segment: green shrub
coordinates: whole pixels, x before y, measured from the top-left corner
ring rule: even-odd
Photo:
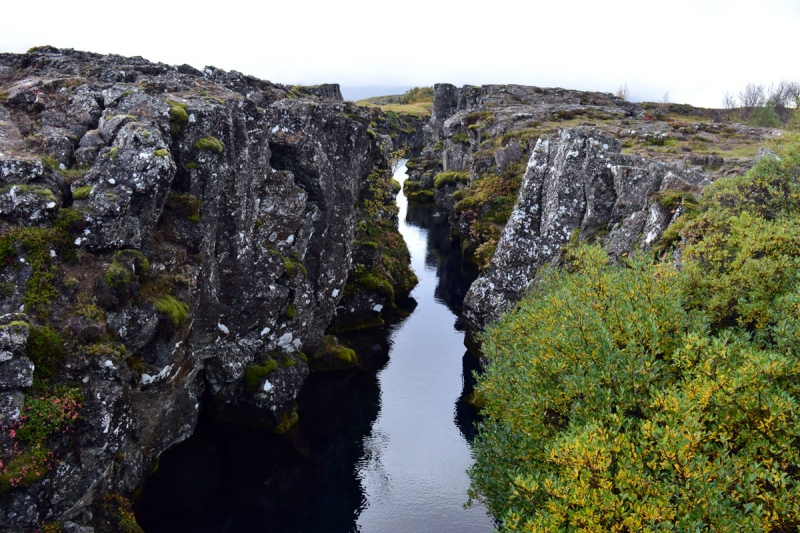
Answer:
[[[720,180],[710,186],[682,228],[682,269],[670,263],[654,263],[640,254],[614,266],[600,248],[588,245],[568,249],[562,271],[546,270],[532,294],[486,332],[483,346],[488,364],[476,390],[484,405],[484,419],[476,441],[471,496],[485,501],[505,531],[793,531],[800,520],[800,360],[800,244],[797,142],[777,158],[763,158],[746,176]]]
[[[221,154],[224,152],[225,148],[224,144],[219,140],[212,136],[208,136],[200,139],[195,142],[192,146],[193,149],[198,150],[202,150],[211,151],[217,154]]]
[[[189,309],[188,304],[170,295],[166,295],[157,299],[154,305],[157,311],[169,317],[174,327],[178,327],[185,321],[188,316]]]

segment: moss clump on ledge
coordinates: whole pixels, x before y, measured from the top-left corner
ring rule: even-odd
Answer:
[[[255,364],[246,368],[244,374],[244,383],[245,389],[249,392],[255,392],[262,388],[265,377],[274,371],[278,369],[278,362],[271,358],[267,358],[263,364]]]
[[[320,346],[314,353],[309,362],[309,366],[312,370],[319,371],[334,370],[358,365],[358,358],[355,351],[339,343],[337,338],[332,335],[327,335]]]
[[[219,140],[212,136],[208,136],[200,139],[196,141],[192,146],[193,149],[198,150],[202,150],[209,151],[213,152],[217,154],[221,154],[224,152],[225,148],[224,144]]]
[[[284,311],[283,315],[286,319],[291,320],[295,318],[297,312],[295,307],[293,303],[289,303]]]
[[[450,171],[437,174],[434,178],[434,185],[437,190],[447,185],[453,185],[457,183],[469,182],[469,173],[461,171]]]
[[[389,280],[378,272],[374,271],[368,271],[370,272],[358,273],[354,276],[354,281],[359,287],[377,292],[384,295],[392,297],[394,296],[394,291],[392,285]]]
[[[12,184],[0,188],[0,194],[7,194],[13,190],[22,194],[32,194],[44,199],[55,202],[57,201],[51,189],[36,185],[18,184]]]
[[[470,142],[468,134],[464,133],[458,133],[451,136],[450,140],[455,143],[468,144],[470,143]]]
[[[435,196],[433,190],[428,189],[424,189],[406,194],[409,202],[422,203],[430,203],[434,202]]]
[[[186,110],[187,105],[170,100],[166,101],[170,108],[170,127],[172,135],[178,135],[184,130],[189,120],[189,116]]]
[[[170,295],[166,295],[157,299],[154,305],[157,311],[169,317],[174,327],[178,327],[185,321],[188,316],[189,308],[188,304]]]

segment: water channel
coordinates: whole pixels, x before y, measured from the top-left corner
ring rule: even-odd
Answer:
[[[464,507],[469,482],[466,471],[472,462],[469,443],[474,433],[473,410],[459,399],[472,388],[471,373],[477,364],[464,347],[464,328],[459,319],[463,297],[478,272],[462,261],[458,247],[451,247],[447,219],[432,206],[409,206],[402,192],[399,196],[400,230],[410,249],[413,268],[421,283],[412,291],[408,317],[388,323],[383,329],[339,337],[357,351],[361,364],[357,369],[328,373],[311,373],[298,398],[300,421],[287,437],[247,428],[214,424],[202,417],[194,436],[163,455],[158,470],[148,481],[137,505],[137,517],[146,533],[174,531],[217,532],[433,532],[485,533],[494,530],[483,506]],[[404,164],[394,174],[401,183],[406,177]]]

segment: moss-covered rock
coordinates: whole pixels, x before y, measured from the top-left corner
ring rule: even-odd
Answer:
[[[320,346],[309,359],[308,363],[311,370],[318,371],[337,370],[358,365],[359,361],[355,351],[339,343],[338,339],[332,335],[327,335]]]

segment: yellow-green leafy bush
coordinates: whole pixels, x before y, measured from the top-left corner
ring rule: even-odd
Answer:
[[[706,192],[681,229],[682,264],[654,263],[640,254],[620,265],[613,265],[601,248],[584,246],[568,251],[565,269],[544,273],[536,290],[486,333],[484,347],[488,366],[477,387],[486,415],[476,442],[472,497],[485,501],[506,531],[796,531],[800,522],[800,309],[798,222],[798,159],[796,142],[777,159],[763,158],[746,176],[718,182]]]

